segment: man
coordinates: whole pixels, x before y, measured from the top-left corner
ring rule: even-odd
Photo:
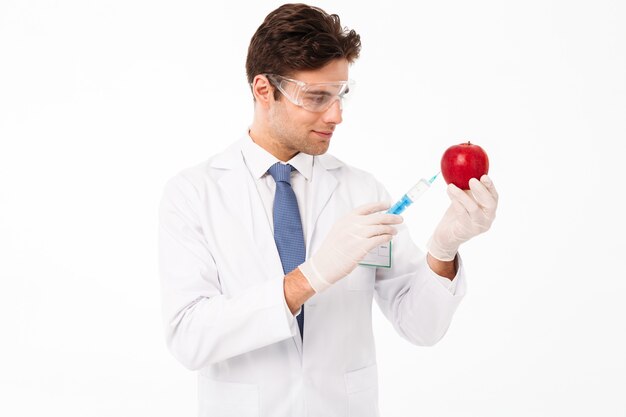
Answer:
[[[350,166],[326,153],[335,129],[342,121],[342,99],[349,93],[348,66],[359,57],[360,36],[342,28],[338,17],[304,4],[286,4],[270,13],[251,39],[246,66],[254,100],[254,120],[244,138],[202,164],[184,170],[167,182],[160,209],[159,257],[167,344],[177,359],[190,369],[199,370],[199,411],[201,416],[323,417],[378,416],[377,375],[371,316],[373,298],[401,336],[417,345],[433,345],[443,336],[465,291],[463,268],[456,251],[461,243],[488,229],[495,216],[498,194],[487,176],[471,182],[471,193],[450,186],[451,205],[431,237],[427,256],[412,242],[400,216],[385,213],[390,201],[388,193],[370,174]],[[393,239],[391,269],[357,265],[369,251]]]

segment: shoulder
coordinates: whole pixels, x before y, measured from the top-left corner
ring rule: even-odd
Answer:
[[[201,162],[195,164],[184,168],[172,176],[166,181],[165,188],[166,194],[168,190],[177,189],[187,194],[192,193],[196,194],[201,190],[205,189],[218,182],[221,176],[234,167],[242,160],[241,151],[241,141],[236,141],[224,149]]]
[[[316,158],[326,170],[336,175],[340,175],[354,179],[369,180],[375,180],[374,175],[363,169],[361,169],[347,163],[333,155],[327,153],[316,157]]]
[[[384,186],[378,180],[374,175],[366,170],[349,164],[333,155],[326,153],[315,158],[324,166],[328,172],[336,178],[342,187],[362,189],[367,188],[376,192],[377,196],[381,199],[387,198],[388,193]]]

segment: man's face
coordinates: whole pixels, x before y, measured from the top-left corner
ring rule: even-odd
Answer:
[[[317,113],[309,111],[292,103],[282,95],[277,102],[272,99],[269,111],[269,132],[274,140],[274,145],[279,147],[281,154],[291,157],[300,152],[312,155],[324,154],[328,149],[332,133],[337,125],[342,122],[342,112],[338,99],[326,111]],[[288,77],[308,83],[316,83],[342,81],[348,80],[349,65],[347,60],[342,59],[332,61],[321,69],[309,71],[301,71],[290,74]]]

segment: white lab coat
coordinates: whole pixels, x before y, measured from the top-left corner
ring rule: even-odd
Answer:
[[[433,345],[443,336],[465,291],[462,265],[457,276],[455,295],[446,289],[427,266],[424,254],[412,243],[405,225],[400,225],[393,241],[391,269],[361,266],[324,292],[315,295],[305,303],[304,346],[295,320],[288,312],[284,298],[282,266],[261,200],[241,153],[243,139],[204,163],[183,171],[167,182],[160,207],[159,256],[164,320],[167,344],[175,357],[189,369],[199,370],[199,416],[204,417],[369,417],[378,416],[377,373],[371,314],[373,297],[401,337],[417,345]],[[390,199],[388,193],[370,174],[347,165],[330,155],[315,156],[305,219],[307,230],[307,257],[316,251],[337,219],[360,204]]]

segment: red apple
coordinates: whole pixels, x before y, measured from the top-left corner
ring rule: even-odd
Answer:
[[[463,143],[449,147],[444,153],[441,160],[441,171],[447,184],[452,183],[461,189],[465,190],[469,190],[469,180],[472,178],[480,179],[481,176],[488,173],[489,167],[489,160],[485,151],[478,145],[472,144],[468,141],[467,143]]]

